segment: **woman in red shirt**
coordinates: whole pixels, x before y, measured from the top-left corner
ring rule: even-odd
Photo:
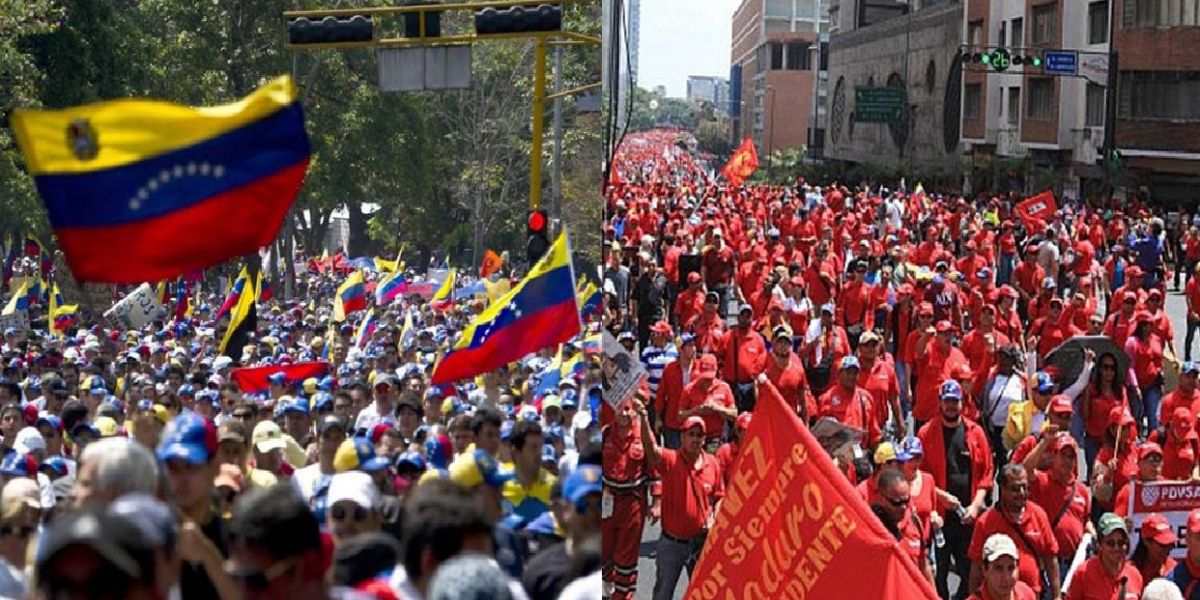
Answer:
[[[1113,407],[1108,419],[1109,425],[1103,445],[1092,468],[1092,482],[1095,501],[1094,506],[1104,511],[1112,511],[1117,490],[1122,489],[1138,473],[1137,430],[1136,421],[1124,406]]]
[[[1177,407],[1167,416],[1168,426],[1162,437],[1163,460],[1162,473],[1165,480],[1180,481],[1192,480],[1197,474],[1197,461],[1200,456],[1200,438],[1194,429],[1191,410],[1187,407]]]
[[[1164,344],[1162,338],[1154,332],[1153,316],[1147,311],[1139,311],[1134,318],[1133,330],[1123,349],[1131,360],[1131,367],[1135,380],[1131,384],[1134,391],[1133,414],[1140,428],[1144,417],[1145,421],[1143,432],[1155,431],[1158,427],[1159,406],[1162,400]]]
[[[1097,367],[1092,374],[1092,381],[1085,390],[1080,406],[1085,426],[1085,434],[1084,445],[1086,464],[1093,465],[1106,436],[1109,424],[1109,417],[1115,407],[1127,408],[1127,401],[1124,374],[1118,370],[1118,361],[1112,353],[1104,353],[1098,360]]]

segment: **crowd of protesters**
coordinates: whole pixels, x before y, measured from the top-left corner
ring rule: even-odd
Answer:
[[[605,576],[615,599],[635,597],[639,551],[646,522],[662,525],[654,554],[653,599],[672,599],[683,572],[693,569],[719,506],[761,385],[773,385],[808,425],[835,425],[856,443],[827,447],[835,462],[943,598],[1200,598],[1200,510],[1187,521],[1187,560],[1167,557],[1181,540],[1161,514],[1146,516],[1131,549],[1130,482],[1200,479],[1198,362],[1191,362],[1194,330],[1200,326],[1200,278],[1189,277],[1200,264],[1200,218],[1166,212],[1136,198],[1102,207],[1072,202],[1031,209],[1018,194],[938,194],[914,184],[890,189],[873,184],[734,185],[695,160],[678,132],[659,130],[626,137],[607,187],[604,260],[605,326],[646,368],[649,383],[617,409],[604,439],[604,486],[615,507],[603,516]],[[1187,332],[1179,340],[1165,311],[1165,293],[1182,291],[1187,303]]]
[[[385,303],[368,302],[377,326],[363,333],[364,310],[332,322],[335,292],[347,269],[303,273],[294,299],[259,298],[257,331],[246,346],[217,352],[229,316],[216,317],[226,290],[201,282],[185,318],[162,317],[135,329],[124,329],[84,310],[52,332],[42,303],[31,297],[28,328],[7,328],[0,351],[0,598],[218,598],[543,599],[600,597],[600,497],[599,366],[583,350],[582,338],[456,385],[430,385],[431,368],[488,299],[466,296],[434,308],[426,295],[403,294]],[[239,388],[236,368],[269,367],[269,389],[251,392]],[[311,361],[328,361],[328,376],[290,380],[288,366]],[[13,266],[14,277],[38,276],[39,266],[23,259]],[[368,291],[385,274],[369,272]],[[562,369],[568,359],[583,368]],[[511,275],[506,265],[494,279]]]

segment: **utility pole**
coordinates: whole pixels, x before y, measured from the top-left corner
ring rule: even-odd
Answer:
[[[1109,53],[1106,96],[1105,116],[1103,138],[1103,157],[1102,164],[1103,168],[1104,192],[1107,200],[1111,200],[1113,189],[1113,181],[1117,163],[1113,160],[1116,149],[1115,140],[1115,131],[1117,115],[1117,103],[1119,79],[1118,74],[1119,58],[1115,46],[1115,2],[1110,2],[1108,37]]]
[[[553,223],[558,223],[554,230],[555,235],[562,230],[562,184],[561,180],[562,140],[562,97],[557,95],[562,91],[563,47],[556,44],[554,58],[554,89],[555,95],[553,105],[553,123],[554,137],[553,160],[554,168],[552,180],[552,213],[554,217]]]

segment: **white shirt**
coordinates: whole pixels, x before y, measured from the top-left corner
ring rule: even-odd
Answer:
[[[321,473],[319,464],[315,463],[295,470],[291,478],[291,484],[294,489],[308,505],[312,506],[312,500],[317,488],[324,477],[331,476]]]
[[[986,391],[986,402],[984,406],[984,414],[991,409],[991,426],[1002,428],[1006,425],[1009,404],[1022,401],[1024,392],[1021,378],[1015,375],[1009,376],[997,374],[992,381]]]

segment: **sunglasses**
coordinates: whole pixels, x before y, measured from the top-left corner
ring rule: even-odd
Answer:
[[[1103,541],[1102,545],[1109,548],[1127,548],[1129,545],[1129,541],[1126,539],[1122,539],[1119,538],[1115,539],[1111,539]]]
[[[368,510],[360,506],[356,506],[352,511],[348,510],[344,507],[337,506],[332,508],[330,511],[331,518],[336,521],[346,521],[352,516],[354,522],[361,522],[366,520],[368,516]]]
[[[298,561],[298,557],[290,557],[277,562],[264,570],[243,570],[230,573],[231,577],[243,587],[253,591],[261,591],[267,589],[274,581],[294,567]]]
[[[907,506],[910,502],[910,497],[904,497],[900,498],[887,498],[888,502],[893,506],[898,508]]]
[[[232,414],[232,418],[239,420],[249,420],[253,418],[253,416],[251,413],[243,412],[236,412]]]

